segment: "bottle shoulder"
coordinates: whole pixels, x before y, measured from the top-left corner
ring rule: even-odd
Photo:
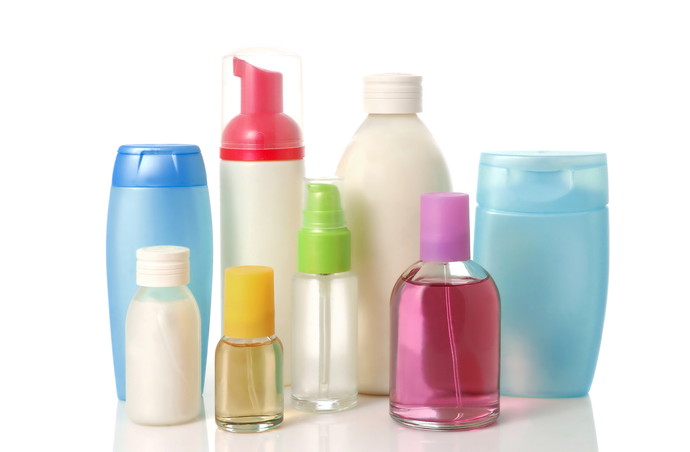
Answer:
[[[419,142],[426,142],[429,147],[437,147],[432,135],[428,128],[416,114],[371,114],[366,117],[355,133],[353,143],[361,139],[376,140],[382,142],[404,142],[414,138]]]
[[[345,191],[353,184],[369,183],[386,184],[391,180],[406,179],[414,187],[421,185],[428,185],[437,188],[429,191],[450,191],[450,176],[444,156],[430,132],[421,121],[377,121],[369,122],[368,118],[357,131],[346,148],[339,162],[336,174],[345,178]],[[377,190],[377,188],[368,186],[368,190]],[[384,115],[388,116],[406,116],[404,115]]]
[[[282,351],[283,346],[281,340],[275,335],[270,336],[255,338],[232,338],[224,335],[219,342],[218,347],[225,346],[235,348],[240,348],[263,347],[267,346],[271,347],[278,348]]]
[[[294,282],[307,282],[311,281],[324,282],[346,282],[357,279],[356,274],[351,271],[346,272],[323,274],[301,273],[294,274],[293,279]]]
[[[437,262],[429,262],[419,261],[411,266],[401,275],[400,280],[406,282],[414,284],[432,284],[457,285],[470,284],[491,278],[487,271],[477,263],[471,260],[445,263]]]
[[[181,324],[185,330],[190,331],[201,327],[201,319],[198,305],[190,290],[185,286],[159,288],[141,287],[135,294],[127,310],[127,325],[136,328],[150,328],[152,324],[167,329],[179,329]]]
[[[135,294],[133,300],[140,301],[182,301],[187,300],[195,302],[195,297],[186,285],[184,286],[162,287],[140,287]]]

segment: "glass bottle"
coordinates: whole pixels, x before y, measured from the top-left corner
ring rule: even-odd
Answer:
[[[336,179],[308,181],[306,188],[306,197],[303,215],[303,226],[298,235],[298,272],[293,279],[293,295],[292,328],[293,334],[292,371],[292,400],[295,407],[304,411],[319,412],[331,412],[345,410],[357,404],[357,278],[350,270],[350,232],[345,226],[345,220]]]
[[[225,269],[224,335],[217,345],[215,359],[215,415],[217,425],[226,431],[235,432],[260,432],[279,426],[283,420],[283,392],[282,371],[283,351],[281,341],[275,336],[273,271],[270,267],[258,266],[238,266]]]
[[[469,212],[468,195],[459,193],[430,193],[422,196],[421,203],[420,260],[405,271],[396,284],[391,299],[391,348],[390,415],[398,422],[416,428],[439,430],[472,429],[494,423],[499,415],[499,364],[500,302],[495,284],[486,271],[470,259],[469,246]]]
[[[201,412],[201,322],[196,300],[187,286],[190,279],[189,248],[174,246],[155,246],[138,249],[136,253],[136,283],[140,287],[130,303],[126,319],[125,351],[126,365],[126,407],[129,418],[135,423],[149,425],[172,425],[194,420]]]

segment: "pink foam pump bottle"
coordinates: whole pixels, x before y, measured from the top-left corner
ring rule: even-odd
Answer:
[[[469,208],[468,195],[460,193],[430,193],[421,196],[420,260],[405,271],[394,287],[391,299],[391,340],[390,413],[394,420],[411,427],[434,430],[474,429],[494,423],[499,416],[499,368],[500,306],[498,291],[492,279],[484,269],[470,259]]]
[[[284,344],[285,384],[289,383],[291,352],[291,278],[297,271],[297,237],[301,224],[301,209],[304,175],[304,147],[299,121],[301,113],[301,65],[299,57],[275,49],[252,48],[239,50],[223,58],[223,130],[220,156],[220,268],[249,265],[259,265],[273,268],[275,289],[275,331]]]

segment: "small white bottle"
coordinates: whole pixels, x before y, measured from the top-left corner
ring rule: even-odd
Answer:
[[[193,420],[199,415],[201,407],[201,327],[199,310],[193,295],[187,286],[189,282],[189,248],[175,246],[156,246],[137,249],[136,283],[139,287],[130,304],[126,321],[126,405],[128,417],[135,423],[147,425],[173,425]]]
[[[303,213],[303,226],[299,233],[298,244],[298,272],[293,279],[293,305],[292,320],[293,342],[292,367],[292,393],[293,405],[299,409],[312,412],[331,412],[340,411],[356,406],[357,399],[357,278],[350,270],[350,232],[346,227],[338,188],[334,180],[315,180],[307,182],[305,206]]]
[[[344,179],[343,190],[344,205],[352,235],[352,270],[358,275],[359,285],[358,305],[359,313],[359,390],[364,393],[382,395],[388,394],[389,380],[390,295],[399,275],[418,257],[419,243],[419,199],[423,193],[451,191],[451,181],[444,158],[429,131],[416,114],[421,111],[421,77],[403,74],[384,74],[364,77],[364,106],[369,115],[357,131],[341,159],[336,174]]]

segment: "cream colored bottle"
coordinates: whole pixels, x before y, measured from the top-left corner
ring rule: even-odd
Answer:
[[[451,181],[444,158],[428,129],[416,114],[422,111],[421,77],[407,74],[382,74],[364,77],[364,106],[369,115],[357,131],[341,159],[336,174],[343,179],[343,197],[352,236],[352,269],[359,277],[358,308],[358,386],[361,393],[383,395],[388,394],[389,378],[390,295],[398,276],[419,256],[419,197],[424,193],[451,191]]]

